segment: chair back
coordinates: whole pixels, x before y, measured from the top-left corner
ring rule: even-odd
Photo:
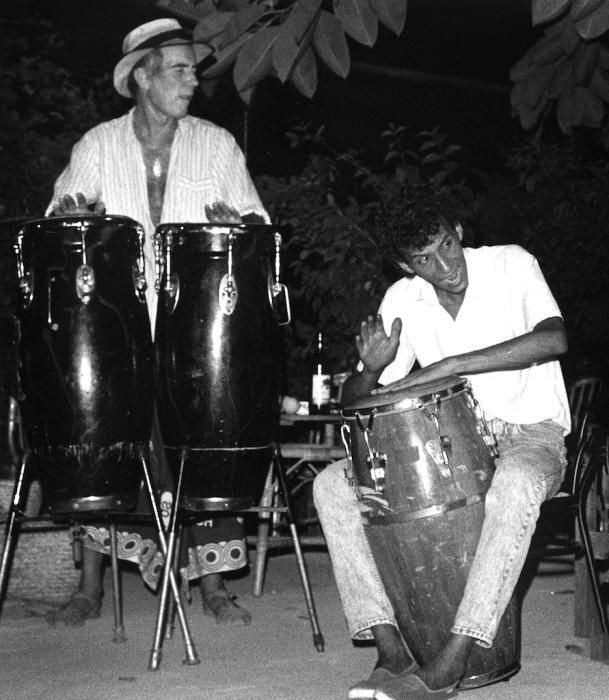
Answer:
[[[604,385],[603,379],[598,376],[590,376],[577,379],[569,386],[568,396],[572,422],[572,429],[571,433],[574,437],[576,441],[576,445],[579,445],[583,437],[582,430],[585,423],[584,416],[591,406],[595,398],[603,391]]]

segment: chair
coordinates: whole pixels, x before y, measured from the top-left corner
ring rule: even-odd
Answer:
[[[571,434],[574,437],[576,445],[580,444],[582,436],[581,431],[583,422],[584,414],[589,411],[594,401],[604,388],[604,382],[602,378],[598,376],[586,376],[576,380],[569,386],[568,397],[571,414],[572,424]]]
[[[606,557],[607,547],[595,549],[592,529],[603,535],[609,545],[609,514],[606,501],[598,509],[597,498],[599,481],[608,486],[607,480],[609,473],[609,432],[592,422],[588,413],[583,413],[580,429],[582,436],[576,452],[571,478],[566,481],[567,491],[562,491],[542,505],[541,516],[556,514],[574,519],[577,527],[567,533],[540,534],[539,529],[533,541],[532,552],[545,558],[575,554],[576,597],[575,634],[579,636],[591,636],[591,657],[598,660],[609,661],[609,621],[602,596],[599,575],[595,560]],[[588,590],[592,593],[593,605],[589,605],[587,598]],[[567,522],[561,518],[561,523]]]

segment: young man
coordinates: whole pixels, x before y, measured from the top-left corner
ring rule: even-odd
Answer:
[[[209,47],[194,43],[175,19],[159,19],[137,27],[124,38],[122,57],[114,69],[114,86],[118,93],[134,100],[134,107],[124,116],[93,128],[74,146],[69,164],[55,183],[54,197],[46,213],[62,216],[94,213],[128,216],[144,226],[147,285],[146,295],[151,324],[154,333],[157,302],[154,280],[153,232],[161,222],[229,222],[269,220],[248,173],[243,155],[232,136],[225,130],[207,121],[189,116],[188,107],[197,86],[196,68],[201,59],[210,52]],[[249,624],[250,613],[236,605],[223,584],[222,573],[246,565],[246,548],[241,527],[236,519],[222,518],[205,524],[212,527],[192,526],[185,536],[190,545],[188,559],[183,572],[189,578],[200,578],[205,610],[212,613],[219,623]],[[49,623],[81,624],[86,618],[98,616],[102,595],[102,560],[108,533],[89,526],[79,592],[66,607],[49,615]],[[137,551],[147,552],[146,562],[139,560],[145,581],[155,586],[160,570],[158,558],[151,555],[151,543],[140,540],[133,556],[138,561]],[[163,464],[163,448],[156,440],[157,463]],[[165,479],[157,473],[156,484]]]
[[[521,572],[542,502],[557,493],[566,469],[564,438],[571,428],[567,396],[557,356],[567,351],[566,335],[560,312],[535,259],[518,245],[462,248],[462,229],[444,200],[428,186],[408,187],[378,215],[378,236],[386,254],[406,275],[387,290],[377,316],[365,320],[355,341],[361,361],[357,371],[344,386],[342,402],[346,405],[372,392],[394,391],[457,374],[467,378],[497,441],[499,456],[493,481],[486,495],[484,523],[464,594],[443,651],[431,663],[419,668],[404,644],[367,542],[355,493],[344,478],[342,461],[323,470],[314,482],[314,499],[326,538],[351,637],[375,640],[380,658],[370,677],[350,688],[349,698],[404,699],[453,696],[474,644],[491,647],[500,621]],[[409,374],[416,359],[421,368]]]

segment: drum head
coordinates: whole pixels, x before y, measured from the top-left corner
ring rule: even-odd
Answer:
[[[260,235],[261,240],[268,239],[267,244],[273,249],[275,243],[273,234],[280,230],[271,224],[235,223],[164,223],[157,226],[154,234],[164,240],[168,235],[177,236],[180,243],[187,242],[190,247],[199,252],[208,253],[227,253],[229,246],[229,234],[233,235],[233,242],[237,245],[251,245],[253,239]]]
[[[61,232],[63,234],[66,230],[77,229],[89,229],[98,228],[104,224],[108,225],[113,224],[125,226],[130,228],[138,226],[138,223],[129,217],[122,216],[108,215],[101,216],[90,214],[92,215],[58,216],[51,216],[43,218],[33,219],[24,222],[25,228],[37,230],[44,232],[45,234]]]
[[[445,378],[431,382],[422,383],[408,388],[386,393],[367,396],[348,406],[343,407],[343,415],[348,417],[358,413],[366,413],[373,409],[392,410],[404,410],[417,407],[421,403],[427,403],[457,393],[465,388],[467,380],[457,375],[450,375]]]

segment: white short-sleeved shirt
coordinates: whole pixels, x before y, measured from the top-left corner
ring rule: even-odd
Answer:
[[[397,357],[383,372],[379,380],[380,384],[388,384],[406,376],[416,360],[423,367],[447,357],[491,346],[532,331],[536,324],[549,317],[561,317],[560,311],[535,258],[518,245],[464,248],[469,281],[462,305],[455,320],[440,304],[433,286],[419,277],[401,279],[388,289],[379,308],[387,333],[396,316],[403,321]],[[564,427],[566,434],[570,429],[570,410],[559,361],[550,361],[522,369],[465,375],[471,384],[474,394],[488,419],[498,418],[509,423],[528,424],[550,419]]]
[[[171,149],[162,211],[160,218],[161,223],[203,223],[207,221],[205,206],[220,200],[237,210],[240,214],[257,213],[268,223],[269,219],[247,170],[243,154],[232,135],[224,129],[208,121],[190,116],[179,119]],[[106,206],[106,214],[130,217],[142,225],[145,235],[146,276],[148,280],[147,299],[153,329],[157,300],[151,275],[154,270],[153,224],[150,214],[145,166],[140,145],[133,129],[133,109],[122,117],[102,123],[88,131],[75,145],[72,151],[70,162],[55,183],[53,200],[47,209],[47,216],[52,209],[53,202],[61,195],[82,192],[88,201],[102,200]]]

